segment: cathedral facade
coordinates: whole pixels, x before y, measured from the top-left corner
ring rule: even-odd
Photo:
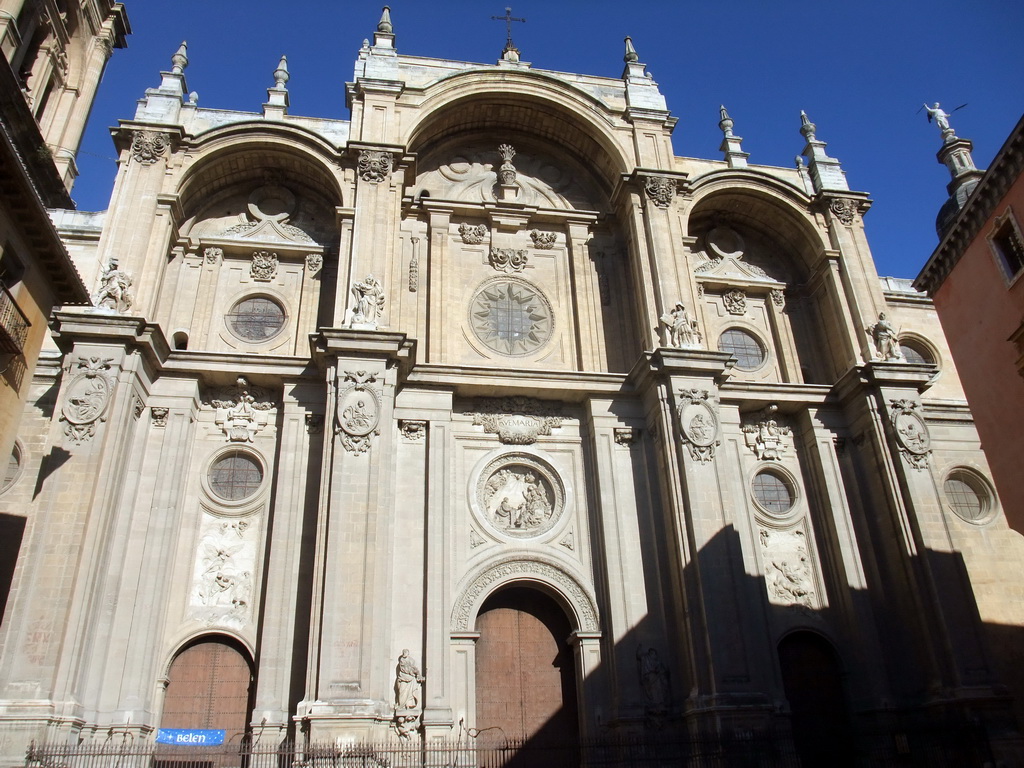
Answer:
[[[629,40],[621,79],[534,70],[510,44],[495,66],[398,55],[387,11],[347,85],[350,121],[289,115],[287,61],[280,62],[262,114],[202,109],[188,97],[186,47],[113,136],[121,159],[108,211],[53,214],[96,305],[57,311],[51,326],[57,353],[40,364],[22,426],[23,471],[0,496],[3,513],[24,515],[27,525],[0,635],[0,728],[5,764],[20,764],[29,742],[104,742],[113,732],[150,740],[161,728],[323,742],[516,736],[563,741],[656,730],[851,729],[907,716],[980,718],[995,742],[1010,744],[1020,602],[1006,586],[1024,549],[1007,525],[931,303],[905,281],[877,276],[863,228],[869,196],[852,190],[806,114],[797,125],[806,147],[795,169],[751,165],[724,107],[722,159],[676,157],[670,139],[675,120]]]

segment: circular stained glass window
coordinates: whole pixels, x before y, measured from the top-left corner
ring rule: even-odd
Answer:
[[[962,519],[968,522],[981,522],[987,517],[991,506],[989,494],[983,483],[976,477],[964,471],[957,471],[950,474],[943,485],[947,501],[953,512]]]
[[[933,362],[930,355],[922,348],[916,344],[900,341],[900,348],[903,356],[906,361],[913,364],[932,364]]]
[[[719,351],[728,352],[737,359],[736,367],[742,370],[755,370],[763,364],[766,358],[765,351],[761,344],[752,334],[739,329],[733,328],[722,333],[719,340]]]
[[[243,340],[251,342],[261,342],[271,339],[279,333],[285,324],[285,315],[283,307],[275,301],[266,297],[250,297],[237,302],[227,315],[227,324],[233,334]]]
[[[786,513],[792,508],[794,501],[794,495],[789,484],[782,477],[772,472],[764,471],[759,473],[753,478],[752,487],[754,497],[758,504],[769,513],[778,515]]]
[[[488,283],[476,294],[471,303],[470,316],[471,325],[477,338],[490,349],[500,354],[514,356],[530,354],[540,348],[549,340],[552,330],[552,311],[546,299],[528,283],[508,280],[502,280]]]
[[[209,472],[209,485],[216,495],[228,501],[237,501],[245,499],[253,495],[261,485],[263,478],[262,466],[252,455],[238,451],[221,455],[214,463]]]

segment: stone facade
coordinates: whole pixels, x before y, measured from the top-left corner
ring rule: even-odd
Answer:
[[[987,639],[1001,588],[1023,551],[990,490],[984,514],[968,520],[955,515],[942,483],[953,472],[973,472],[989,488],[987,465],[930,302],[904,282],[877,277],[862,223],[869,197],[853,190],[804,115],[805,167],[747,166],[730,122],[725,161],[675,157],[670,139],[674,122],[655,83],[631,48],[621,80],[535,71],[511,47],[494,67],[400,56],[384,18],[348,84],[351,121],[289,116],[286,63],[279,65],[263,116],[201,109],[185,97],[185,48],[115,134],[121,167],[104,217],[60,221],[106,309],[62,310],[52,326],[63,361],[39,373],[25,431],[34,441],[27,473],[0,501],[27,517],[28,529],[0,640],[0,725],[7,762],[18,763],[31,738],[105,740],[112,727],[146,738],[161,725],[168,672],[181,649],[205,637],[229,638],[253,660],[252,728],[266,740],[301,733],[314,740],[450,737],[477,728],[477,616],[497,591],[524,587],[554,599],[569,621],[580,734],[634,732],[653,726],[746,729],[786,724],[789,710],[776,648],[796,632],[831,643],[846,672],[846,706],[860,723],[927,711],[983,713],[1005,745],[1009,702]],[[927,348],[932,362],[881,359],[882,313],[899,335]],[[231,466],[245,468],[247,481],[223,480]]]

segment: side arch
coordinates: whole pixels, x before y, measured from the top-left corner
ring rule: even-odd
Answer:
[[[576,631],[592,633],[600,631],[600,622],[595,598],[579,579],[555,562],[536,558],[510,557],[480,569],[466,580],[455,602],[451,619],[451,629],[452,633],[472,631],[476,617],[487,597],[499,588],[514,584],[538,588],[550,595],[564,608]]]

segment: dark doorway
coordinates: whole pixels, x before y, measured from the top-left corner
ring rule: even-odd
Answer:
[[[224,729],[226,742],[244,734],[250,721],[252,669],[247,652],[236,642],[227,638],[205,638],[190,645],[177,655],[171,665],[161,724],[161,728],[178,729]]]
[[[849,716],[839,660],[830,643],[821,636],[809,631],[791,633],[780,642],[778,650],[784,688],[791,709],[794,740],[804,766],[854,766]]]
[[[476,627],[480,634],[476,649],[476,727],[481,731],[479,742],[485,745],[496,745],[505,740],[524,740],[531,765],[572,765],[579,736],[577,716],[576,681],[573,651],[567,643],[571,628],[566,614],[550,597],[533,589],[517,587],[500,591],[487,599],[478,617]],[[505,765],[517,764],[514,758]]]

